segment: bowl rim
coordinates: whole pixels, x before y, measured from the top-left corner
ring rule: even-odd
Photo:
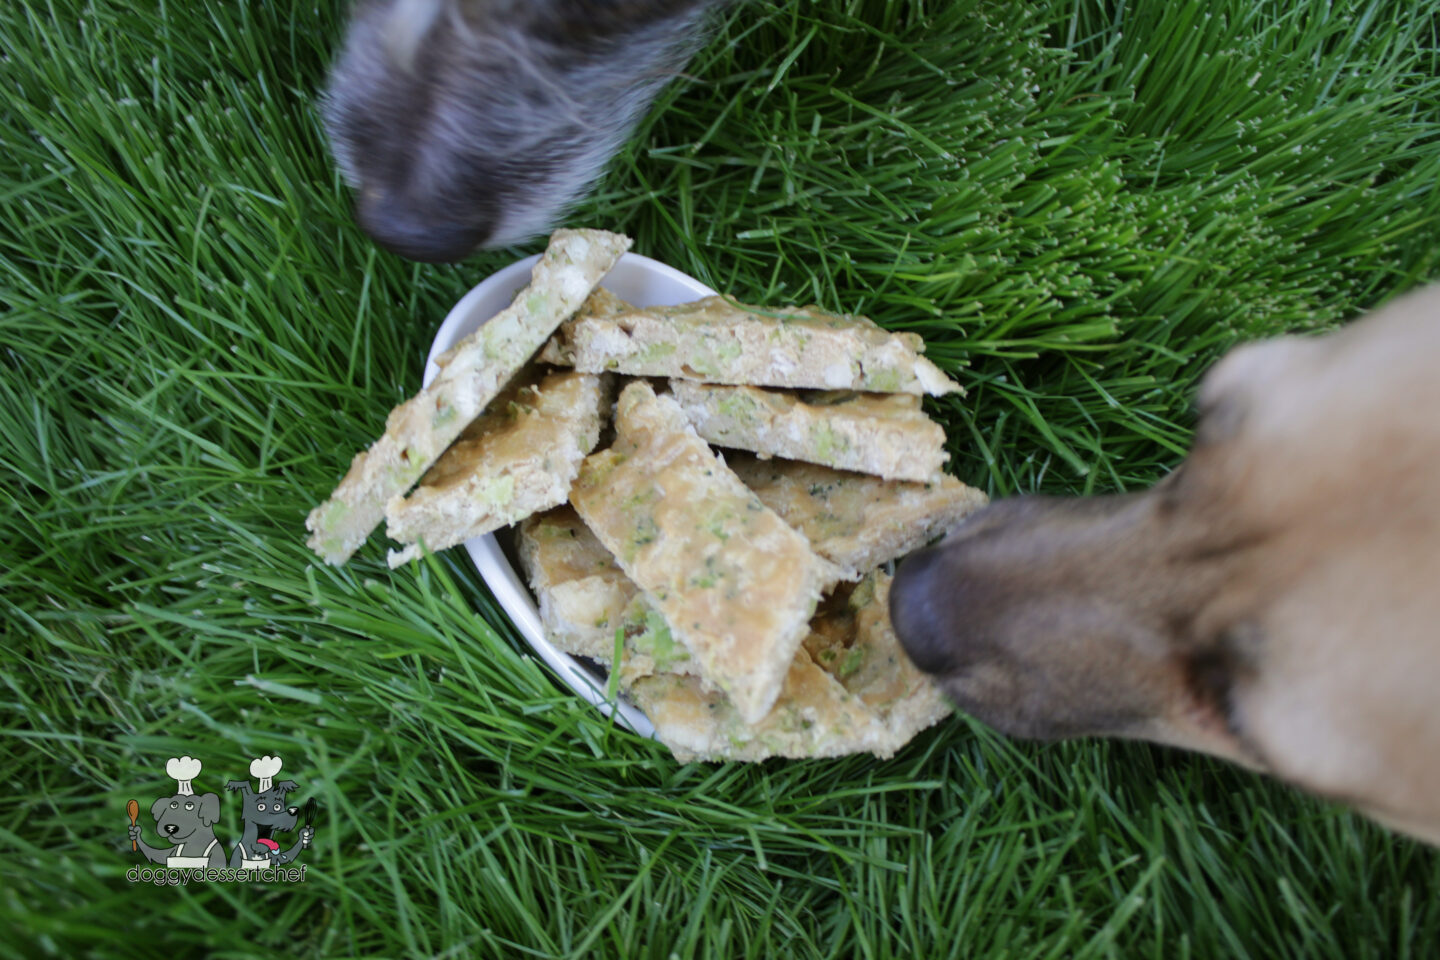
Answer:
[[[464,541],[463,545],[481,578],[524,641],[572,691],[623,726],[644,737],[655,737],[654,726],[641,710],[617,698],[606,697],[607,680],[581,660],[556,648],[546,637],[535,599],[503,550],[494,532]],[[511,302],[513,293],[528,283],[531,270],[541,255],[537,253],[496,270],[469,290],[449,311],[436,333],[426,358],[422,384],[427,388],[439,372],[436,358]],[[695,299],[718,294],[696,278],[644,255],[626,252],[599,285],[605,287],[630,275],[667,282],[682,288]],[[484,303],[508,285],[509,289],[497,308],[480,316]],[[645,306],[660,305],[656,302],[635,304]]]

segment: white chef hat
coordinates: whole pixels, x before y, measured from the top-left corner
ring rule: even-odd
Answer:
[[[279,773],[282,766],[282,761],[280,757],[266,755],[251,761],[250,768],[251,775],[259,779],[257,793],[263,793],[271,789],[274,776]]]
[[[202,768],[201,761],[187,756],[173,757],[167,761],[166,769],[169,776],[176,779],[178,784],[177,791],[178,795],[193,795],[192,780],[198,776]]]

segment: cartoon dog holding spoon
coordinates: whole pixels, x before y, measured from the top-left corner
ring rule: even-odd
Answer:
[[[143,829],[134,823],[135,813],[131,814],[132,822],[128,832],[133,848],[142,853],[148,861],[174,868],[224,867],[225,863],[224,845],[215,834],[214,827],[220,816],[220,798],[215,792],[196,796],[192,783],[202,770],[201,761],[187,756],[169,758],[166,773],[177,781],[177,790],[173,795],[159,798],[150,806],[156,832],[171,844],[170,848],[150,846],[142,837]]]

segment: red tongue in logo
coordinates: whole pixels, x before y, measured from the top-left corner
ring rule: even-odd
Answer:
[[[273,852],[278,851],[279,846],[277,842],[268,838],[257,838],[257,843],[265,845],[268,848]]]

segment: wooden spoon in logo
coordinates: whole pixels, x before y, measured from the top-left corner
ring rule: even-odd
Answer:
[[[127,811],[132,827],[136,826],[139,810],[139,805],[136,800],[132,799],[127,802]],[[132,852],[138,850],[136,841],[132,838]]]

